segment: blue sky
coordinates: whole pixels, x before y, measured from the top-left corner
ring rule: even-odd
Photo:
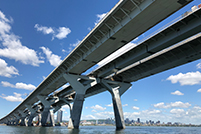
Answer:
[[[43,80],[72,50],[90,31],[95,25],[119,0],[104,0],[72,1],[68,0],[54,1],[10,1],[0,0],[0,104],[1,102],[0,118],[3,117],[11,111],[25,99],[27,95],[33,91]],[[201,61],[199,60],[190,63],[132,83],[132,87],[121,96],[124,114],[124,118],[134,119],[141,118],[141,121],[151,120],[165,122],[169,121],[174,122],[191,123],[200,124],[201,116],[201,65]],[[96,119],[114,117],[111,105],[112,100],[109,92],[105,92],[85,99],[83,108],[82,119]],[[188,10],[194,5],[201,3],[201,0],[194,0],[194,1],[171,16],[160,24],[136,39],[129,44],[135,45],[141,39]],[[69,110],[67,106],[64,106],[64,119],[69,119]]]

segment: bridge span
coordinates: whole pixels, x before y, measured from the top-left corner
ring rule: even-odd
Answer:
[[[140,79],[160,72],[200,58],[201,49],[200,44],[200,26],[201,22],[200,9],[196,10],[172,24],[158,33],[152,36],[124,54],[112,61],[100,67],[87,75],[81,75],[87,70],[118,49],[137,37],[187,4],[193,0],[171,0],[167,1],[155,0],[120,0],[116,5],[79,44],[62,62],[58,67],[53,70],[50,74],[25,100],[6,116],[0,119],[0,122],[14,125],[18,125],[20,120],[20,125],[32,126],[31,125],[33,118],[38,115],[40,120],[39,125],[45,126],[47,120],[48,114],[53,115],[53,113],[60,109],[62,105],[67,104],[70,106],[71,115],[68,126],[70,128],[79,128],[79,124],[81,115],[84,98],[97,94],[104,91],[109,91],[112,96],[116,125],[117,129],[121,129],[125,128],[120,96],[131,86],[131,82],[136,81]],[[68,82],[71,85],[60,91],[52,94],[50,94]],[[54,125],[54,119],[52,115],[51,124]]]

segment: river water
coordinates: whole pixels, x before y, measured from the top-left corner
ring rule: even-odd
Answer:
[[[34,127],[14,126],[0,126],[0,134],[201,134],[201,127],[160,127],[134,126],[127,126],[126,129],[120,131],[116,131],[115,127],[113,126],[80,126],[80,129],[78,130],[73,130],[67,129],[67,127],[60,126],[58,127]]]

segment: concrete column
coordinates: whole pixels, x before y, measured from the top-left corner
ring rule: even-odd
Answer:
[[[18,125],[19,123],[20,118],[19,115],[14,113],[15,119],[16,117],[15,121],[15,125]]]
[[[120,96],[118,92],[115,92],[114,95],[114,97],[112,97],[113,103],[113,107],[115,115],[116,129],[124,129],[125,128],[125,124],[124,119],[122,107]]]
[[[7,119],[7,125],[11,125],[11,119]]]
[[[36,111],[33,109],[32,108],[30,105],[25,105],[29,110],[31,114],[30,115],[28,118],[27,126],[32,126],[33,124],[32,125],[33,119],[36,115]]]
[[[10,125],[14,125],[15,121],[15,120],[14,116],[11,116],[11,121]]]
[[[41,125],[42,126],[46,126],[46,124],[49,116],[50,120],[50,126],[55,126],[54,115],[53,111],[50,110],[50,108],[44,108],[43,113],[42,111]]]
[[[106,80],[102,80],[101,83],[101,85],[107,89],[111,94],[112,96],[113,106],[115,118],[116,128],[117,130],[122,129],[126,128],[125,127],[125,124],[124,119],[122,106],[121,102],[121,98],[119,97],[132,85],[129,83],[124,83],[109,81]],[[110,85],[108,84],[112,84],[113,86],[113,87]],[[115,85],[117,86],[114,86]]]
[[[19,110],[18,111],[21,115],[21,119],[19,120],[21,120],[19,125],[22,126],[27,126],[26,115],[23,111]]]
[[[71,129],[78,129],[79,127],[80,119],[82,111],[83,104],[86,91],[91,87],[95,85],[99,82],[99,79],[89,77],[85,76],[69,74],[64,74],[63,76],[70,84],[72,88],[76,91],[76,95],[74,101],[71,114],[71,117],[69,121],[68,128]],[[90,81],[90,83],[86,85],[84,85],[81,83],[80,83],[78,79],[84,79],[88,81]]]
[[[21,119],[20,126],[29,126],[27,124],[26,117],[22,117]]]
[[[42,118],[41,114],[38,114],[38,124],[36,125],[41,126],[42,126],[41,121]]]
[[[15,121],[15,125],[18,125],[19,124],[19,120],[21,119],[16,119]]]
[[[33,126],[32,121],[33,123],[33,118],[35,117],[35,113],[33,114],[31,114],[28,118],[27,126]]]
[[[37,98],[41,101],[44,106],[44,108],[42,112],[41,122],[41,126],[46,126],[47,124],[47,120],[49,116],[50,118],[50,125],[47,126],[55,126],[54,115],[53,111],[51,111],[51,107],[52,109],[51,104],[50,102],[46,100],[46,96],[44,96],[38,95]]]
[[[81,75],[67,74],[63,74],[63,76],[66,80],[66,81],[70,83],[71,87],[76,91],[76,95],[74,101],[71,114],[71,120],[70,118],[68,128],[73,129],[78,129],[79,127],[80,119],[82,111],[83,104],[86,91],[91,87],[95,86],[96,84],[100,82],[100,80],[95,78],[90,77]],[[79,82],[79,79],[83,79],[89,82],[87,85],[83,85],[83,84]]]
[[[85,94],[76,94],[76,98],[75,98],[71,114],[71,117],[69,121],[68,128],[71,129],[78,129],[79,127],[80,119],[82,111],[82,110],[84,99]]]
[[[51,126],[55,126],[54,113],[51,109],[50,111],[50,120]]]

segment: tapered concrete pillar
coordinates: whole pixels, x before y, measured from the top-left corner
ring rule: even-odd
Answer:
[[[23,126],[27,126],[27,122],[26,117],[27,116],[23,111],[19,110],[17,111],[19,112],[21,116],[20,120],[20,124],[18,125]]]
[[[37,97],[42,103],[44,107],[43,112],[42,110],[42,114],[41,117],[42,115],[41,120],[41,126],[47,126],[47,120],[49,116],[50,119],[50,124],[48,124],[48,126],[55,126],[54,115],[53,111],[51,111],[52,107],[51,108],[51,103],[50,102],[46,100],[46,96],[44,96],[38,95]]]
[[[117,130],[122,129],[126,128],[125,127],[125,124],[124,119],[122,106],[121,102],[121,98],[119,97],[132,85],[129,83],[124,83],[111,81],[105,80],[101,80],[101,85],[107,89],[111,94],[112,96],[113,106],[115,118],[116,128]]]
[[[45,126],[47,122],[48,114],[49,116],[49,110],[51,109],[47,108],[44,108],[43,113],[42,111],[41,124],[43,126]]]
[[[99,84],[99,79],[93,78],[86,76],[77,75],[71,74],[64,74],[63,76],[70,84],[72,88],[76,91],[76,95],[74,101],[71,114],[71,119],[70,117],[68,128],[71,129],[78,129],[79,127],[80,119],[82,111],[83,104],[86,91],[91,87],[97,84],[98,82]],[[80,80],[78,79],[83,79],[89,82],[88,84],[84,85],[78,81]]]
[[[47,126],[47,124],[47,123],[49,117],[50,124],[48,124],[50,126],[55,126],[54,117],[53,111],[50,111],[50,108],[44,108],[43,113],[42,111],[41,125],[42,126]]]
[[[28,118],[27,126],[33,126],[33,122],[32,124],[33,120],[34,116],[35,118],[35,113],[33,114],[31,114]]]
[[[7,119],[7,125],[11,125],[11,119]]]
[[[11,122],[9,121],[8,120],[7,125],[11,125]]]
[[[19,115],[14,113],[15,119],[15,125],[18,125],[20,120],[20,116]]]
[[[36,125],[41,126],[42,126],[41,121],[42,118],[41,114],[38,114],[38,124]]]
[[[16,119],[15,121],[15,125],[18,125],[19,124],[19,120],[21,119]]]
[[[54,113],[51,109],[50,111],[50,122],[51,124],[50,125],[54,127],[55,126]]]
[[[114,96],[112,98],[113,102],[113,106],[115,118],[116,125],[116,129],[124,129],[125,128],[125,124],[124,119],[122,107],[120,96],[118,91],[116,92],[114,92]]]
[[[20,126],[28,126],[27,122],[26,117],[22,117],[21,119]]]
[[[32,125],[33,119],[36,115],[37,115],[35,110],[29,105],[24,105],[29,109],[30,113],[30,116],[28,118],[27,126],[32,126],[33,124]]]
[[[84,99],[85,94],[76,94],[76,98],[75,98],[71,114],[71,117],[69,121],[68,128],[71,129],[78,129],[79,127],[80,119],[82,111]]]

